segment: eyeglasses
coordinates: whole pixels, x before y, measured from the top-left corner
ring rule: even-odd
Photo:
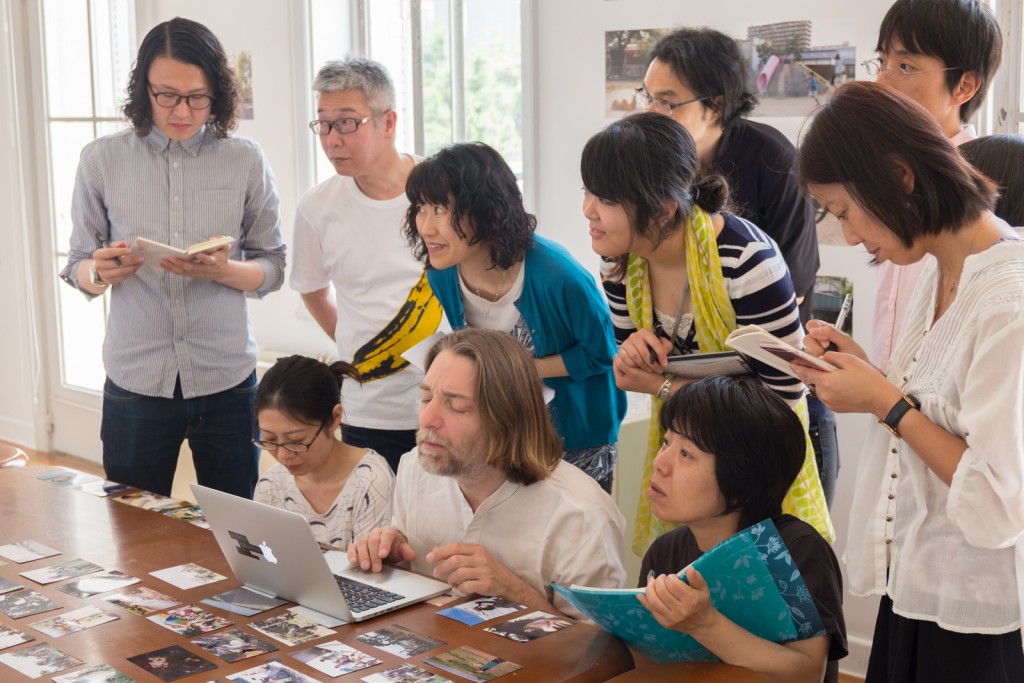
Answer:
[[[920,74],[953,70],[959,70],[961,67],[950,67],[926,70],[920,70],[908,64],[900,64],[894,68],[885,65],[881,59],[877,58],[860,63],[872,77],[882,73],[895,80],[902,80],[911,76]]]
[[[207,109],[212,105],[213,97],[203,94],[197,94],[185,96],[170,92],[155,92],[151,90],[149,91],[159,106],[170,109],[175,108],[183,99],[192,110],[203,110]]]
[[[655,99],[642,86],[635,89],[635,96],[637,104],[642,108],[647,109],[652,109],[660,114],[670,115],[675,109],[683,107],[693,103],[699,102],[707,99],[707,97],[701,97],[674,104],[662,99]]]
[[[254,438],[250,441],[258,447],[271,452],[274,452],[281,448],[291,452],[300,453],[308,451],[309,447],[317,438],[327,424],[328,420],[325,420],[320,426],[309,442],[305,443],[299,442],[294,442],[278,443]]]
[[[311,121],[309,124],[310,129],[316,134],[321,136],[325,136],[329,135],[332,129],[342,135],[354,133],[363,124],[369,121],[372,117],[368,116],[361,119],[351,118],[342,118],[334,121],[320,120]]]

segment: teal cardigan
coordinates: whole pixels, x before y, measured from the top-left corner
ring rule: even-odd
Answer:
[[[608,307],[591,274],[580,265],[565,248],[550,239],[537,235],[534,244],[525,254],[523,292],[514,304],[529,327],[538,357],[561,354],[569,377],[545,378],[544,383],[556,392],[549,406],[549,412],[566,450],[579,450],[617,442],[619,425],[626,412],[626,396],[615,384],[612,368],[612,360],[617,350]],[[431,288],[441,303],[452,329],[467,327],[457,271],[454,266],[442,270],[426,269]]]

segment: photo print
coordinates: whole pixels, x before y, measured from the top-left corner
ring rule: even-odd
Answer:
[[[296,645],[330,635],[335,635],[334,631],[304,617],[290,613],[284,614],[253,622],[247,625],[255,630],[288,645]]]
[[[144,616],[165,610],[181,603],[181,601],[147,587],[140,586],[124,592],[102,598],[102,599],[137,615]]]
[[[29,616],[61,608],[61,605],[51,600],[43,594],[31,589],[22,589],[0,595],[0,611],[13,619]]]
[[[222,633],[212,634],[193,639],[191,642],[218,657],[228,662],[233,662],[278,650],[278,646],[238,629],[233,629]]]
[[[536,611],[484,629],[489,632],[517,642],[528,642],[572,626],[575,622],[569,619],[552,615],[542,611]]]
[[[169,611],[156,614],[147,617],[148,620],[181,635],[189,638],[222,628],[233,624],[229,620],[192,605],[187,605]]]
[[[55,638],[119,619],[116,615],[110,614],[94,606],[87,606],[61,615],[29,624],[29,626],[51,637]]]
[[[39,678],[85,663],[49,643],[40,643],[35,645],[8,653],[0,654],[0,662],[31,678]]]
[[[173,585],[181,589],[186,590],[226,579],[226,577],[213,571],[192,563],[188,563],[152,572],[149,574],[155,577]]]
[[[216,665],[189,651],[179,646],[172,646],[127,658],[130,662],[164,681],[170,681],[215,669]]]
[[[100,571],[102,567],[86,560],[78,558],[58,564],[38,569],[23,572],[19,574],[41,584],[46,584]]]
[[[357,640],[399,657],[406,659],[445,645],[446,643],[397,624],[393,624],[384,628],[357,636]]]
[[[337,641],[330,641],[293,653],[291,656],[319,671],[332,677],[354,672],[383,663],[382,661]]]

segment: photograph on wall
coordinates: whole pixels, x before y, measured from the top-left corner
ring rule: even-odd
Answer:
[[[252,120],[254,116],[253,89],[252,84],[252,51],[240,51],[234,58],[235,73],[238,81],[239,91],[239,118]]]
[[[802,120],[826,99],[835,86],[855,78],[856,49],[848,40],[838,45],[817,43],[814,39],[812,20],[799,20],[747,26],[741,36],[736,31],[722,30],[735,39],[747,67],[748,83],[760,100],[751,117],[796,117]],[[672,32],[674,28],[651,28],[647,29],[605,31],[605,118],[618,118],[640,110],[636,97],[638,89],[642,88],[650,51],[660,38]]]

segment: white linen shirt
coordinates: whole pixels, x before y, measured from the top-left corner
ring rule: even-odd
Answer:
[[[931,622],[953,632],[992,634],[1011,632],[1021,626],[1020,606],[1024,603],[1024,294],[1024,240],[1008,240],[966,259],[956,299],[937,323],[933,319],[937,272],[934,259],[926,268],[909,305],[903,329],[890,360],[888,378],[921,401],[921,412],[942,428],[966,440],[968,446],[948,487],[929,469],[911,447],[879,425],[868,437],[861,456],[851,513],[846,559],[851,593],[859,596],[889,594],[897,615]]]
[[[411,569],[430,576],[434,568],[423,559],[434,547],[456,542],[482,544],[494,558],[543,595],[559,610],[575,619],[584,618],[577,610],[552,591],[549,582],[607,588],[622,588],[626,578],[623,562],[624,546],[624,519],[611,497],[598,486],[595,481],[571,464],[561,461],[546,479],[527,486],[506,481],[473,512],[454,478],[431,474],[421,467],[417,450],[403,455],[398,471],[393,503],[392,525],[404,533],[417,554]]]

